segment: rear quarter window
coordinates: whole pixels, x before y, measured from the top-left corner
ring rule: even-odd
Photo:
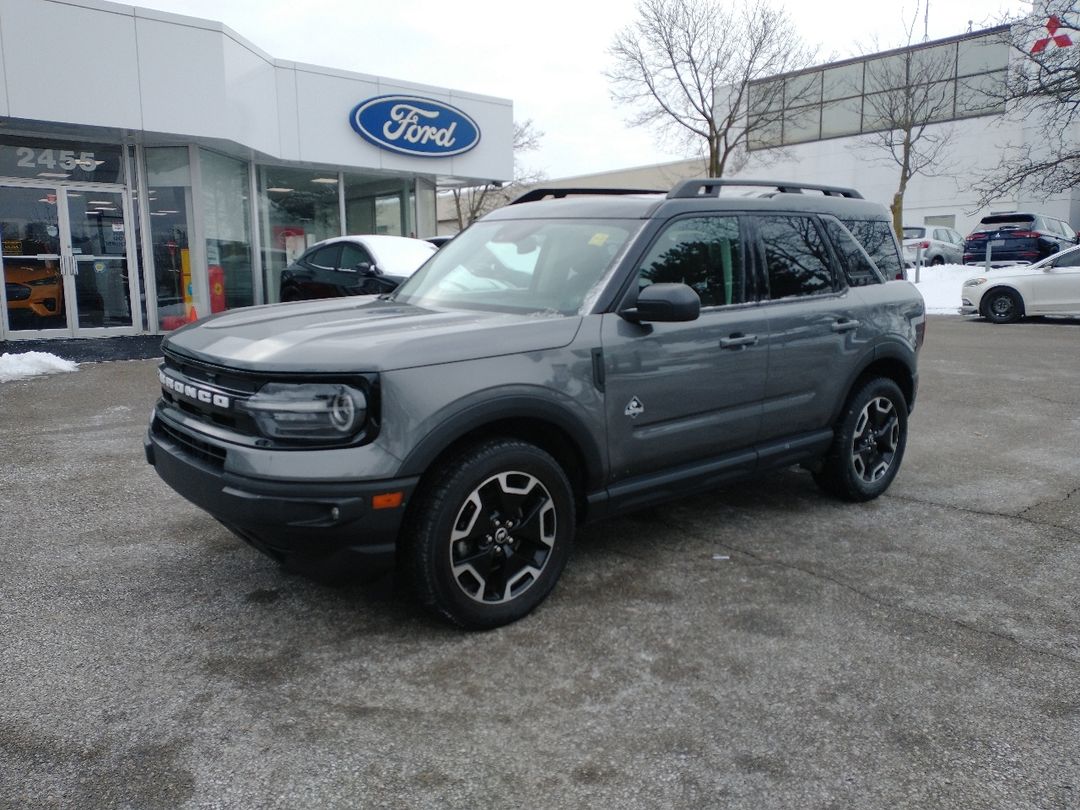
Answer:
[[[896,240],[893,233],[891,224],[887,220],[847,219],[840,220],[859,242],[886,279],[902,278],[903,269]]]

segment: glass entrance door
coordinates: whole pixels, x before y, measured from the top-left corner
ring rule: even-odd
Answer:
[[[7,337],[30,337],[135,333],[138,318],[135,279],[129,271],[131,260],[126,196],[122,189],[91,187],[0,186],[0,262],[4,281],[3,304],[4,326]]]

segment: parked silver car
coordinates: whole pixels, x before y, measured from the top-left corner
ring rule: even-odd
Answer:
[[[904,226],[903,231],[903,253],[905,262],[915,265],[921,249],[921,261],[923,265],[963,264],[964,237],[954,229],[942,226]]]

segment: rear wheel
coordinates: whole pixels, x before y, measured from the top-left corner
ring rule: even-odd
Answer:
[[[413,504],[405,531],[406,551],[416,593],[423,606],[458,625],[470,629],[487,629],[513,622],[528,613],[548,596],[566,564],[575,529],[575,511],[571,486],[562,468],[550,455],[534,445],[511,439],[494,439],[478,444],[439,467]]]
[[[1002,289],[989,292],[983,302],[983,315],[993,323],[1011,323],[1017,321],[1023,314],[1023,307],[1022,302],[1018,295],[1013,291]]]
[[[944,257],[939,255],[933,258],[930,265],[937,266],[945,265],[945,261]]]
[[[825,491],[847,500],[866,501],[878,497],[887,489],[898,472],[906,445],[907,429],[907,403],[897,384],[888,378],[873,378],[864,382],[850,398],[837,426],[835,437],[828,456],[820,471],[814,474],[815,480]]]

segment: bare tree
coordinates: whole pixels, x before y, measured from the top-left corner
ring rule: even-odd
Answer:
[[[894,229],[898,238],[903,239],[904,199],[909,183],[918,175],[932,176],[940,174],[954,130],[943,122],[955,118],[955,46],[910,47],[918,14],[918,5],[907,33],[907,45],[901,49],[867,61],[864,77],[863,102],[863,129],[867,133],[856,148],[861,151],[875,153],[878,160],[894,165],[899,171],[896,190],[890,205]]]
[[[975,185],[979,206],[985,206],[996,198],[1017,195],[1023,190],[1030,194],[1048,196],[1080,185],[1080,146],[1077,141],[1076,126],[1080,120],[1080,23],[1070,1],[1055,0],[1045,4],[1046,14],[1014,21],[1004,35],[1014,56],[1000,100],[1011,119],[1024,121],[1036,137],[1022,144],[1012,144],[1006,147],[997,166]]]
[[[545,178],[544,172],[527,169],[520,162],[520,153],[538,150],[544,132],[535,129],[532,119],[521,122],[514,122],[513,149],[514,153],[514,179],[506,185],[492,183],[471,187],[452,189],[450,193],[453,201],[458,230],[462,230],[487,213],[506,204],[519,195],[523,186],[534,184]]]
[[[638,20],[617,34],[609,50],[614,65],[604,74],[610,82],[612,100],[638,110],[627,122],[632,126],[653,126],[660,135],[674,135],[690,153],[707,153],[708,176],[720,178],[745,151],[751,131],[780,123],[784,105],[799,101],[785,96],[785,82],[767,82],[756,85],[752,104],[748,103],[748,89],[753,81],[801,69],[812,62],[817,52],[803,44],[786,12],[768,0],[750,0],[744,4],[733,0],[640,0],[637,7]]]

